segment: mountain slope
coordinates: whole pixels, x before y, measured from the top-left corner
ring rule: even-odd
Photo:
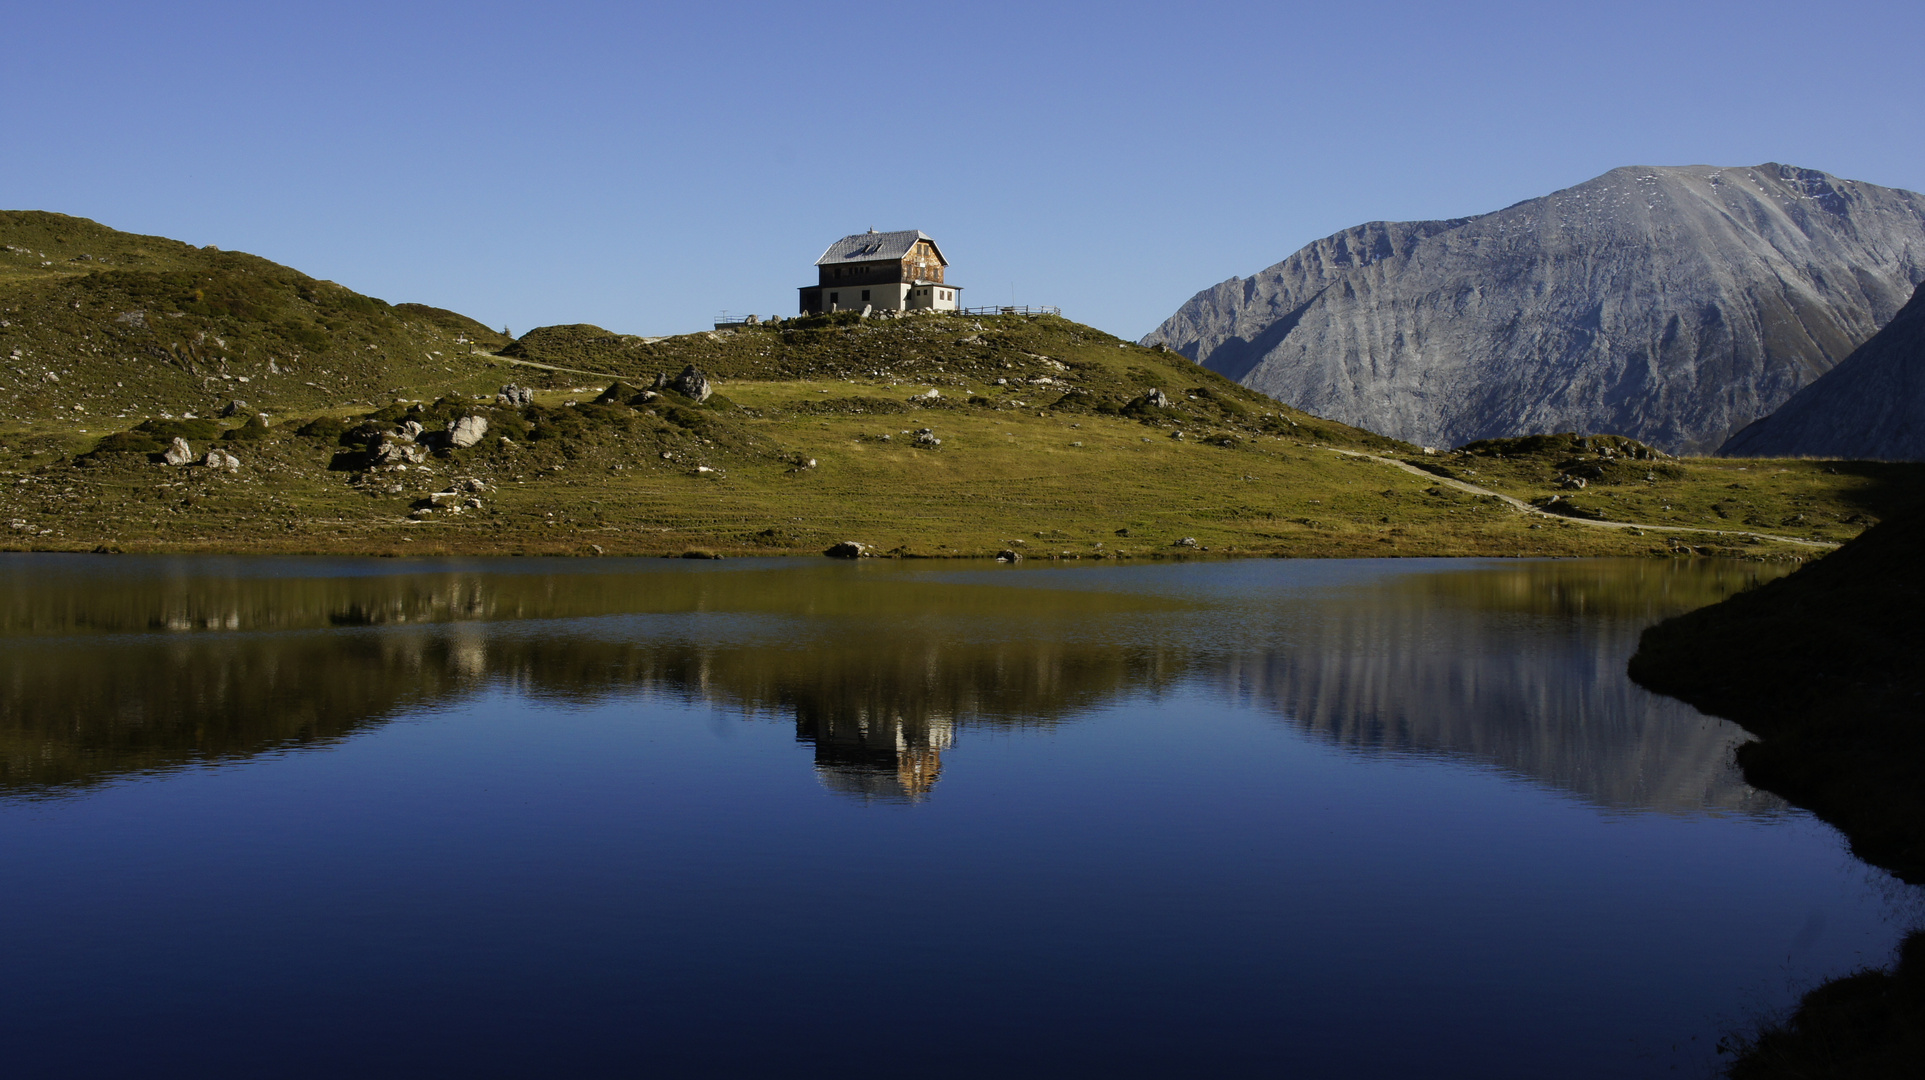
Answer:
[[[1444,221],[1369,223],[1329,236],[1250,278],[1235,278],[1198,294],[1143,341],[1165,343],[1227,376],[1310,412],[1414,442],[1452,446],[1483,438],[1573,430],[1624,434],[1675,452],[1709,451],[1831,368],[1893,316],[1925,274],[1925,195],[1836,178],[1814,170],[1767,163],[1753,168],[1631,167],[1491,214]]]
[[[507,340],[470,318],[424,305],[392,305],[249,254],[198,248],[165,238],[119,232],[85,219],[44,212],[0,211],[0,406],[10,419],[57,416],[132,417],[211,411],[234,398],[274,412],[361,400],[372,402],[398,386],[447,382],[485,364],[470,353]]]
[[[1870,460],[1925,460],[1925,286],[1921,288],[1888,325],[1836,367],[1799,392],[1775,412],[1742,430],[1719,450],[1730,457],[1801,456]]]

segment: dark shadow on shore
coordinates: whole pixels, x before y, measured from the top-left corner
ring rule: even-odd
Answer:
[[[1843,831],[1857,855],[1912,883],[1925,883],[1925,508],[1914,507],[1865,532],[1834,554],[1791,575],[1718,604],[1667,620],[1646,631],[1628,669],[1638,682],[1735,721],[1759,737],[1739,750],[1738,760],[1748,781],[1808,808]],[[1914,932],[1902,947],[1899,965],[1890,972],[1867,971],[1820,986],[1785,1021],[1735,1040],[1739,1055],[1729,1074],[1736,1078],[1917,1076],[1925,1073],[1925,932]]]

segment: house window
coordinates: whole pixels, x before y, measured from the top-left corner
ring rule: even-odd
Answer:
[[[871,300],[870,290],[864,289],[861,293],[861,298],[864,302]]]
[[[829,295],[829,300],[831,304],[839,302],[839,294],[835,292],[831,292]]]

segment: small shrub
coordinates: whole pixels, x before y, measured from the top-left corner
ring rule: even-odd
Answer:
[[[671,405],[664,413],[664,419],[688,431],[699,433],[706,432],[710,426],[710,418],[694,409]]]
[[[222,431],[222,425],[217,421],[209,419],[191,420],[148,420],[137,426],[134,431],[149,435],[164,445],[176,437],[185,439],[191,442],[217,439]]]
[[[221,437],[225,440],[232,441],[248,441],[269,437],[273,430],[256,415],[239,428],[227,430]]]
[[[99,454],[124,453],[156,453],[164,451],[167,446],[167,442],[156,437],[136,431],[124,431],[110,434],[99,441],[87,457]]]
[[[347,420],[336,417],[320,417],[309,421],[298,429],[296,434],[301,437],[329,440],[338,439],[349,432],[352,426]]]

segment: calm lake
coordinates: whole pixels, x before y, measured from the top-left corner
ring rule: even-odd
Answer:
[[[1642,627],[1780,572],[1753,564],[1661,561],[1296,561],[1058,566],[816,561],[191,559],[0,555],[0,1041],[9,1076],[999,1076],[1608,1077],[1708,1075],[1719,1036],[1827,977],[1880,962],[1921,911],[1919,895],[1851,858],[1833,830],[1744,784],[1729,763],[1742,731],[1630,684],[1623,670]]]

